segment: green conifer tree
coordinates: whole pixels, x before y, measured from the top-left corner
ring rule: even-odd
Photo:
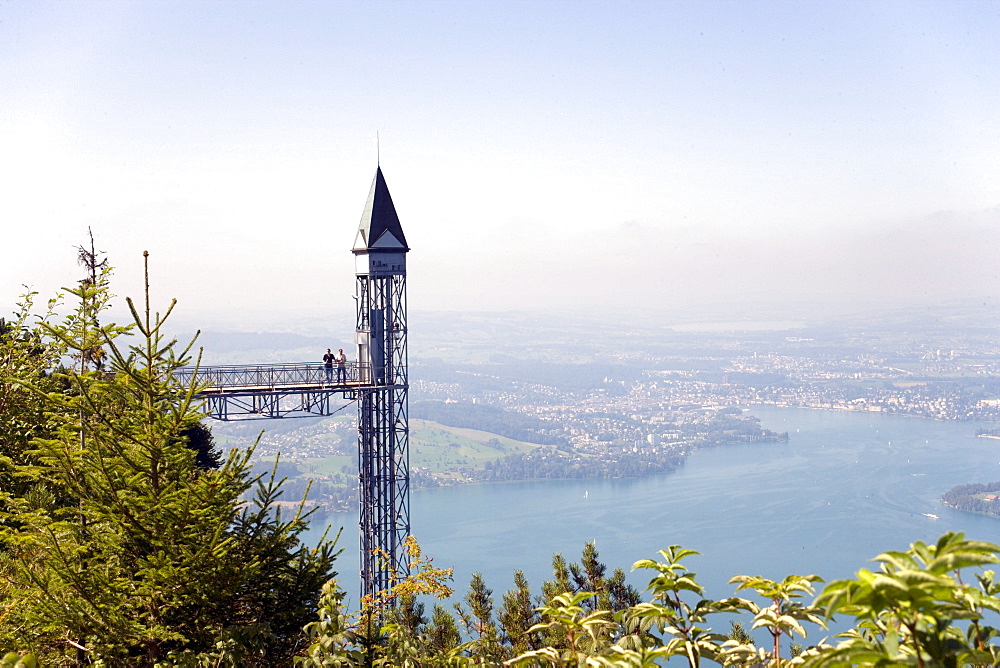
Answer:
[[[45,665],[100,662],[148,667],[160,662],[195,665],[205,657],[222,652],[241,665],[275,665],[288,662],[302,641],[301,628],[314,614],[321,586],[331,575],[334,545],[325,542],[315,549],[303,547],[297,538],[307,525],[301,512],[284,518],[275,504],[281,492],[280,480],[252,478],[249,463],[251,452],[232,452],[216,471],[199,466],[185,432],[200,418],[194,387],[180,386],[173,373],[189,361],[188,350],[178,351],[163,329],[173,303],[163,316],[151,313],[147,274],[145,306],[140,312],[129,299],[137,342],[123,350],[115,341],[127,328],[98,322],[108,302],[107,267],[102,267],[69,292],[80,300],[77,309],[60,324],[43,323],[41,332],[72,355],[73,367],[55,375],[59,388],[25,376],[16,381],[44,399],[45,423],[32,434],[31,461],[15,465],[15,474],[31,486],[52,488],[47,499],[16,498],[2,572],[9,586],[2,591],[5,616],[0,642],[8,649],[33,651]],[[243,499],[252,489],[256,493],[248,505]]]
[[[499,632],[493,618],[494,601],[492,595],[492,590],[487,587],[481,573],[473,574],[465,601],[470,606],[468,610],[456,602],[455,608],[468,636],[472,638],[471,649],[472,656],[482,662],[498,662],[504,658],[504,651],[500,644]]]
[[[427,628],[427,636],[431,651],[436,654],[446,653],[460,645],[461,641],[461,634],[453,616],[442,604],[435,603],[430,621]]]
[[[59,385],[51,373],[58,365],[62,349],[44,340],[34,320],[39,319],[44,321],[52,317],[51,311],[57,300],[50,302],[46,313],[40,316],[33,315],[35,293],[27,293],[18,305],[18,310],[10,320],[0,318],[0,553],[4,550],[5,537],[14,526],[13,507],[14,500],[23,497],[34,488],[18,473],[18,467],[33,463],[31,442],[33,438],[47,435],[46,404],[44,396],[28,387],[26,383],[53,392]],[[42,490],[35,488],[34,495],[43,495]]]
[[[535,609],[529,585],[523,571],[517,570],[514,574],[514,588],[503,595],[501,608],[498,613],[498,618],[502,632],[501,639],[504,644],[510,647],[514,655],[519,655],[532,650],[538,649],[541,645],[542,640],[539,633],[531,630],[540,620],[538,613]]]

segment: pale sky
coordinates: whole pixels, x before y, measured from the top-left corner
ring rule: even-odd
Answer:
[[[88,225],[117,270],[115,293],[140,296],[142,250],[151,252],[154,300],[179,299],[179,309],[207,326],[233,312],[264,320],[348,311],[354,287],[352,243],[379,159],[410,246],[409,309],[671,309],[703,302],[841,303],[855,307],[1000,297],[1000,2],[710,2],[88,2],[0,1],[0,220],[3,232],[0,303],[6,313],[26,284],[46,297],[80,276],[73,247],[85,242]]]

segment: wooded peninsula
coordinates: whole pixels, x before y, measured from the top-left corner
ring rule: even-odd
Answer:
[[[1000,516],[1000,481],[968,484],[955,486],[942,496],[942,503],[954,509],[996,516]]]

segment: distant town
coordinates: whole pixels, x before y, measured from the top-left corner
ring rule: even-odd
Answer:
[[[932,319],[916,313],[878,322],[840,322],[790,329],[755,328],[692,332],[652,326],[631,329],[612,321],[560,320],[556,328],[545,318],[522,315],[438,316],[418,325],[411,354],[411,473],[413,487],[488,481],[544,478],[631,477],[673,469],[692,449],[788,438],[761,425],[752,412],[756,405],[901,414],[926,419],[1000,423],[1000,350],[990,323],[962,313]],[[265,462],[279,452],[288,465],[283,474],[314,480],[310,496],[329,508],[353,508],[352,487],[357,470],[353,407],[331,418],[240,423],[211,423],[221,444],[242,445],[266,429],[256,454]],[[476,331],[474,337],[454,337],[455,328]],[[986,437],[997,432],[979,429]]]

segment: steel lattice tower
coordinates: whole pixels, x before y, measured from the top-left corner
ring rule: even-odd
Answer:
[[[403,576],[408,575],[407,557],[403,550],[403,541],[410,533],[409,488],[406,268],[407,244],[380,166],[371,187],[353,250],[356,260],[356,333],[357,355],[363,388],[359,390],[358,417],[360,563],[362,595],[372,595],[391,586],[393,573]]]

